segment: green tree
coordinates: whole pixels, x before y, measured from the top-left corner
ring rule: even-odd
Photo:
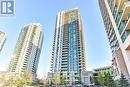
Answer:
[[[62,78],[61,77],[61,81],[60,79],[62,85],[66,85],[66,77]]]
[[[93,73],[93,75],[94,76],[90,77],[91,82],[96,85],[99,85],[98,78],[98,73]]]
[[[5,77],[3,87],[13,87],[15,85],[15,81],[13,77],[11,76],[10,76],[6,78]]]
[[[112,76],[111,76],[109,72],[104,74],[105,75],[104,78],[104,85],[107,87],[117,87],[117,85],[115,81],[114,81]]]
[[[108,74],[106,73],[104,73],[104,85],[108,87],[109,80],[108,79]]]
[[[115,87],[116,86],[116,82],[114,81],[112,76],[111,76],[109,72],[107,73],[108,79],[108,87]]]
[[[93,77],[93,82],[95,85],[99,85],[98,78],[99,77]]]
[[[0,86],[4,84],[5,78],[4,76],[0,76]]]
[[[60,74],[59,73],[55,73],[52,79],[52,84],[56,85],[60,84],[61,80],[60,82]]]
[[[33,82],[38,85],[43,84],[44,84],[44,80],[42,79],[40,79],[36,78]]]
[[[93,83],[93,78],[94,77],[90,76],[90,82]]]
[[[98,81],[100,86],[104,86],[104,77],[100,72],[98,75]]]
[[[123,74],[124,73],[121,73],[121,77],[119,81],[119,87],[129,87],[130,86],[128,82],[128,81]]]
[[[32,74],[26,71],[21,73],[19,73],[21,74],[17,76],[15,81],[15,85],[19,87],[22,87],[27,85],[31,85],[32,81]]]
[[[53,81],[51,79],[50,84],[51,87],[53,85]]]
[[[109,72],[108,73],[104,73],[104,74],[99,73],[93,77],[91,77],[91,82],[95,84],[95,85],[99,85],[103,87],[105,86],[106,87],[117,87],[117,85],[115,81],[114,81],[112,76],[111,76]]]
[[[6,77],[8,78],[4,78],[4,82],[3,87],[21,87],[29,85],[32,83],[32,74],[26,71],[24,72],[23,72],[19,74],[13,75],[13,74]]]

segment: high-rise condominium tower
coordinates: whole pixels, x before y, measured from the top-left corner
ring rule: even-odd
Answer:
[[[42,46],[43,38],[42,26],[38,23],[34,23],[23,27],[20,34],[14,50],[10,63],[8,69],[9,72],[20,73],[25,71],[29,71],[30,72],[34,75],[36,75],[37,67],[38,67],[39,59],[41,51]]]
[[[113,65],[115,79],[119,79],[119,78],[122,72],[124,74],[128,77],[129,80],[130,74],[130,17],[129,19],[130,15],[130,1],[128,0],[99,0],[99,4],[102,15],[106,29],[107,34],[109,39],[110,45],[111,46],[113,59],[112,60],[112,67]]]
[[[0,31],[0,51],[1,51],[3,47],[6,40],[6,34],[5,33]]]
[[[51,69],[52,73],[59,73],[61,78],[59,79],[63,79],[66,78],[66,81],[71,84],[72,83],[77,84],[80,79],[81,71],[84,71],[86,68],[85,56],[83,40],[83,35],[82,24],[80,14],[78,9],[77,8],[73,8],[73,9],[63,11],[58,13],[57,18],[56,16],[56,21],[55,30],[54,39],[52,55],[52,60]]]

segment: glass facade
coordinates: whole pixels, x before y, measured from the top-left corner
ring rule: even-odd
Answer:
[[[125,0],[99,0],[99,4],[102,15],[104,22],[104,24],[106,28],[106,30],[110,44],[112,51],[112,58],[113,56],[112,62],[112,66],[114,70],[114,79],[119,79],[121,73],[122,73],[127,76],[129,75],[129,71],[128,73],[129,67],[129,63],[127,61],[129,61],[129,59],[127,60],[127,56],[130,56],[128,55],[126,56],[125,50],[126,51],[123,45],[125,45],[125,43],[124,43],[130,34],[129,25],[129,8],[130,6],[129,1]]]
[[[85,64],[84,48],[82,34],[82,25],[81,20],[78,9],[76,8],[70,10],[59,12],[56,21],[56,27],[54,37],[53,49],[52,56],[52,64],[51,69],[52,73],[57,73],[57,72],[61,74],[61,78],[64,77],[68,78],[65,80],[69,83],[76,83],[78,82],[80,77],[81,71],[85,70],[86,67]]]
[[[36,73],[39,61],[42,45],[43,39],[43,33],[41,29],[41,25],[38,23],[35,23],[28,25],[24,27],[23,27],[21,31],[17,42],[13,53],[11,59],[8,69],[9,72],[20,73],[25,71],[29,71],[30,72],[34,75],[36,75]]]
[[[5,33],[0,31],[0,53],[2,49],[6,40],[6,34]]]
[[[130,4],[129,1],[125,2],[120,2],[123,3],[122,8],[122,10],[118,11],[116,11],[120,9],[118,8],[117,10],[117,8],[119,4],[119,0],[117,0],[117,2],[116,4],[113,0],[111,2],[113,3],[114,2],[113,7],[114,5],[113,17],[115,18],[115,22],[118,28],[119,32],[120,36],[121,34],[121,39],[123,43],[124,43],[124,42],[129,34],[130,31],[128,30],[126,31],[124,30],[128,21],[130,15],[129,14],[129,10],[126,14],[125,12],[126,16],[126,18],[125,19],[121,19],[124,14],[123,13],[124,9],[125,10],[126,5],[129,5]],[[112,7],[111,5],[110,7]],[[119,24],[119,28],[118,26]],[[112,9],[111,10],[112,12]]]

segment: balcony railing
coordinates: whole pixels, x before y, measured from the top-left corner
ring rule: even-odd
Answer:
[[[120,35],[121,35],[126,25],[127,21],[128,20],[122,20],[119,26],[119,31]]]
[[[130,30],[130,19],[128,17],[127,25],[126,23],[125,29],[126,31]]]
[[[129,7],[130,5],[130,1],[126,1],[128,2],[124,2],[122,9],[123,10],[127,7]]]
[[[119,2],[118,1],[119,5],[118,11],[122,11],[122,8],[126,0],[118,0]]]
[[[124,4],[122,8],[123,12],[122,16],[122,20],[127,20],[128,13],[130,12],[130,1],[126,1],[128,2],[124,2]]]
[[[125,31],[121,37],[123,44],[130,33],[130,31]]]

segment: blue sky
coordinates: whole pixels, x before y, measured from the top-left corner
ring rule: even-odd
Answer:
[[[22,27],[24,25],[36,22],[41,23],[43,26],[44,37],[42,50],[38,68],[38,77],[40,78],[42,77],[44,73],[48,72],[50,69],[50,64],[53,39],[54,30],[55,26],[55,22],[56,16],[58,12],[63,10],[75,7],[79,8],[82,19],[83,24],[84,38],[85,49],[86,53],[86,57],[87,69],[90,70],[91,70],[98,67],[110,65],[112,57],[111,56],[111,52],[108,40],[106,35],[104,26],[103,22],[99,8],[98,4],[98,0],[16,0],[15,3],[15,12],[14,16],[9,16],[5,17],[1,16],[0,19],[0,30],[6,33],[7,35],[7,40],[3,49],[1,53],[0,54],[0,70],[6,70],[6,69],[8,66],[10,59],[11,54],[12,54],[17,40]]]

